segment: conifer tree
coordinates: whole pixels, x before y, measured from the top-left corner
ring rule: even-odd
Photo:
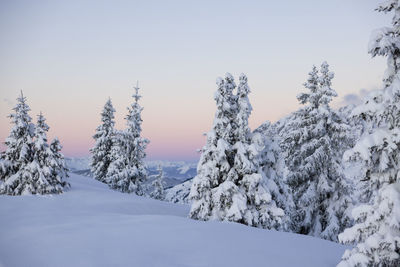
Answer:
[[[150,195],[151,197],[155,199],[162,200],[164,199],[164,182],[163,180],[164,176],[163,171],[161,165],[159,165],[158,168],[158,172],[159,172],[156,178],[152,183],[153,190]]]
[[[50,156],[47,160],[47,166],[49,166],[51,172],[52,182],[53,185],[57,184],[64,188],[69,188],[70,186],[68,182],[67,183],[66,178],[70,177],[68,175],[68,171],[69,171],[66,165],[64,156],[61,152],[62,148],[62,146],[58,138],[54,138],[50,144],[50,152],[51,150]]]
[[[112,145],[110,153],[110,164],[108,168],[106,177],[105,182],[112,188],[118,190],[122,192],[129,192],[129,188],[134,186],[129,184],[131,183],[130,178],[132,176],[129,171],[131,170],[127,168],[127,159],[125,146],[125,142],[124,131],[115,130],[112,139]]]
[[[241,203],[233,197],[233,203],[237,202],[238,209],[244,206],[246,208],[239,213],[234,214],[240,219],[234,221],[243,222],[248,225],[263,228],[281,228],[282,218],[284,214],[282,209],[278,208],[269,190],[266,185],[267,178],[260,167],[259,152],[256,147],[252,142],[252,135],[248,124],[248,120],[252,110],[252,107],[248,98],[250,91],[247,81],[247,77],[242,73],[239,78],[239,84],[237,90],[237,100],[238,110],[235,121],[236,122],[237,138],[234,147],[235,156],[233,169],[236,176],[232,176],[232,181],[238,185],[240,191],[244,196],[238,199],[245,199],[245,203]]]
[[[266,178],[266,186],[270,192],[271,195],[277,206],[283,210],[285,214],[282,219],[281,228],[280,230],[289,231],[290,229],[290,213],[294,208],[294,203],[285,179],[285,167],[284,156],[282,156],[283,152],[279,145],[280,143],[280,137],[276,126],[268,121],[257,128],[253,133],[253,143],[259,152],[259,164]]]
[[[393,12],[392,27],[385,27],[373,33],[369,47],[369,53],[374,57],[378,55],[387,57],[387,69],[383,78],[384,88],[375,94],[362,105],[353,111],[353,115],[366,121],[373,126],[366,130],[353,149],[346,152],[344,156],[346,160],[361,162],[364,166],[364,176],[360,182],[366,184],[372,198],[370,202],[355,208],[352,213],[357,223],[339,235],[339,241],[346,243],[357,243],[354,248],[345,252],[338,266],[342,267],[351,266],[400,266],[400,104],[400,23],[400,4],[398,0],[391,0],[384,2],[378,6],[377,11],[386,13]]]
[[[2,185],[0,189],[2,193],[11,195],[32,194],[57,194],[63,192],[63,188],[67,186],[67,183],[54,172],[53,163],[54,155],[47,142],[47,132],[49,128],[45,121],[44,116],[40,113],[37,120],[37,124],[34,131],[34,141],[32,141],[29,152],[29,160],[21,164],[17,172],[9,177]]]
[[[216,79],[218,88],[214,96],[216,102],[217,108],[212,129],[208,132],[206,144],[203,148],[197,168],[197,174],[193,181],[189,197],[192,201],[192,204],[189,216],[194,219],[200,220],[221,219],[225,218],[219,212],[217,205],[222,205],[222,203],[215,203],[213,194],[221,183],[226,180],[233,161],[231,145],[229,140],[232,130],[232,113],[234,109],[232,106],[233,90],[235,86],[232,75],[227,74],[224,80],[220,78]]]
[[[309,75],[308,80],[304,85],[309,91],[298,96],[299,103],[308,105],[293,114],[282,131],[282,146],[285,151],[286,161],[289,172],[287,180],[293,196],[295,208],[291,213],[292,231],[299,233],[312,235],[335,241],[337,240],[337,235],[351,223],[348,213],[348,208],[351,204],[350,192],[351,187],[343,173],[341,162],[342,154],[344,150],[342,146],[347,137],[347,125],[342,122],[339,115],[329,107],[330,100],[337,95],[331,87],[331,81],[334,73],[329,72],[328,65],[325,61],[321,66],[320,76],[315,65]]]
[[[14,113],[10,114],[11,121],[14,125],[11,130],[10,134],[4,143],[7,146],[6,151],[1,155],[4,161],[1,174],[3,182],[0,186],[0,194],[18,195],[23,193],[29,194],[33,189],[29,187],[29,184],[24,181],[30,178],[29,174],[26,170],[33,159],[34,152],[34,145],[33,141],[34,131],[34,126],[31,122],[31,118],[28,113],[30,109],[26,102],[26,100],[21,90],[21,94],[17,99],[17,105],[13,108]]]
[[[92,137],[95,139],[95,143],[94,147],[90,150],[91,154],[91,160],[90,164],[92,173],[94,178],[102,182],[106,182],[106,177],[108,170],[108,168],[111,163],[111,149],[113,144],[114,126],[115,125],[114,118],[114,114],[115,110],[112,105],[111,99],[109,99],[104,106],[101,116],[102,124],[97,127],[95,135]]]
[[[248,124],[248,118],[252,109],[248,99],[249,89],[246,76],[241,75],[240,82],[236,96],[234,92],[236,85],[232,76],[228,73],[224,79],[217,79],[218,88],[215,97],[217,108],[212,129],[207,135],[207,143],[203,149],[196,176],[193,181],[190,194],[192,201],[191,211],[189,216],[194,219],[207,220],[211,219],[232,221],[252,226],[266,228],[275,228],[279,227],[282,215],[282,210],[277,208],[270,194],[265,186],[265,180],[259,166],[257,149],[251,142],[251,134]]]
[[[136,85],[133,97],[135,101],[128,110],[128,114],[126,117],[127,128],[116,136],[116,141],[113,145],[111,156],[113,159],[109,167],[109,182],[111,187],[122,192],[133,193],[140,195],[145,195],[144,184],[147,178],[147,173],[144,162],[144,158],[146,157],[145,149],[150,140],[142,137],[141,134],[142,129],[141,126],[142,122],[141,113],[143,109],[138,102],[141,97],[139,94],[139,87]]]
[[[13,175],[25,165],[32,161],[33,140],[34,132],[34,126],[31,122],[31,118],[28,113],[30,109],[26,102],[26,100],[21,90],[21,95],[17,99],[17,104],[13,109],[14,113],[10,114],[9,117],[13,126],[9,135],[5,142],[7,148],[1,156],[3,160],[0,175],[0,181],[4,181]]]

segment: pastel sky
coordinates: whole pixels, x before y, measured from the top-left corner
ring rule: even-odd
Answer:
[[[35,119],[40,110],[44,113],[50,127],[49,138],[58,136],[64,146],[63,153],[68,156],[86,156],[93,143],[92,135],[100,120],[100,113],[106,100],[111,96],[116,112],[116,128],[123,128],[126,108],[132,101],[133,85],[139,80],[141,89],[143,112],[143,135],[152,141],[147,150],[149,159],[182,160],[197,160],[196,150],[204,145],[205,140],[202,134],[210,129],[215,111],[214,95],[216,78],[230,71],[236,78],[242,72],[247,74],[252,92],[250,97],[253,107],[250,125],[253,129],[266,120],[275,121],[300,107],[295,96],[303,90],[302,86],[312,65],[327,60],[335,74],[332,87],[340,94],[333,105],[339,106],[362,90],[379,88],[385,65],[384,59],[372,59],[367,53],[367,46],[371,30],[389,24],[389,18],[374,11],[377,0],[349,0],[223,1],[37,1],[2,0],[0,4],[0,138],[2,143],[8,135],[11,125],[7,116],[16,102],[16,98],[22,88],[32,110],[30,114]]]

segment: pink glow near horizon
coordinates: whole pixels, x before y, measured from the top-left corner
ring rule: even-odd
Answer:
[[[200,1],[159,1],[156,5],[151,1],[106,1],[101,3],[88,1],[0,1],[0,93],[0,151],[5,149],[3,142],[8,135],[11,125],[7,115],[11,113],[15,100],[22,88],[32,110],[30,114],[34,121],[41,110],[50,126],[49,139],[57,135],[64,146],[63,152],[67,156],[87,156],[93,143],[92,135],[100,122],[100,113],[107,98],[111,96],[116,112],[116,128],[123,129],[127,106],[132,102],[133,85],[140,81],[143,111],[143,136],[151,140],[147,150],[149,159],[167,159],[196,160],[199,156],[196,150],[205,144],[203,133],[209,131],[214,117],[215,107],[213,96],[216,89],[215,79],[229,71],[237,78],[242,71],[248,76],[252,91],[250,99],[254,109],[249,122],[252,130],[266,120],[275,121],[299,107],[296,97],[303,89],[302,85],[313,64],[318,65],[327,60],[335,74],[332,87],[340,94],[334,105],[339,105],[345,95],[356,94],[362,89],[372,90],[380,86],[385,63],[382,58],[372,60],[365,50],[372,29],[389,24],[389,19],[374,12],[376,0],[354,0],[343,5],[333,1],[255,1],[247,3],[202,0]]]

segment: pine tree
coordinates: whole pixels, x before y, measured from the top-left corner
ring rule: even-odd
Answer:
[[[47,132],[49,128],[45,121],[44,117],[41,112],[38,116],[37,124],[34,130],[34,141],[31,142],[29,153],[29,160],[24,162],[26,164],[21,164],[17,172],[5,181],[0,190],[3,193],[11,195],[32,194],[55,194],[62,193],[65,186],[67,186],[67,183],[54,174],[52,165],[54,156],[47,142]]]
[[[95,135],[92,137],[95,139],[95,143],[94,147],[90,150],[91,154],[91,160],[90,164],[92,173],[94,178],[102,182],[106,182],[106,177],[111,160],[111,151],[114,132],[114,114],[115,110],[112,105],[111,99],[109,99],[104,106],[101,116],[102,124],[97,127]]]
[[[130,178],[132,176],[129,171],[131,170],[127,168],[127,159],[125,146],[125,142],[124,131],[117,131],[117,129],[112,137],[112,145],[110,153],[110,164],[108,168],[105,182],[112,188],[118,190],[122,192],[129,192],[129,188],[131,188],[134,186]]]
[[[159,165],[158,168],[158,172],[159,172],[156,178],[152,183],[153,190],[150,195],[151,197],[155,199],[162,200],[164,199],[164,184],[163,177],[164,179],[163,171],[161,165]]]
[[[338,234],[350,224],[350,219],[347,211],[351,203],[350,193],[351,187],[343,173],[341,162],[341,157],[344,150],[342,144],[346,143],[348,126],[342,122],[339,115],[329,108],[329,104],[333,97],[337,96],[336,92],[331,88],[331,81],[334,73],[329,72],[328,65],[325,61],[321,66],[320,76],[315,65],[309,75],[308,80],[304,85],[309,91],[298,96],[299,103],[308,105],[293,114],[289,119],[282,132],[282,147],[286,152],[286,163],[289,171],[287,180],[293,196],[295,208],[291,213],[292,231],[299,233],[312,235],[336,241]]]
[[[252,110],[252,107],[248,98],[250,91],[247,81],[247,77],[242,73],[239,78],[239,85],[237,91],[238,112],[235,120],[236,124],[237,136],[236,142],[233,147],[235,154],[234,165],[232,169],[236,175],[232,177],[232,181],[238,185],[240,193],[244,195],[237,199],[244,199],[246,203],[236,203],[238,211],[244,206],[246,208],[239,213],[235,213],[236,219],[232,221],[242,222],[247,225],[263,228],[281,228],[282,218],[284,214],[282,209],[278,208],[266,184],[267,179],[260,167],[259,152],[256,147],[252,142],[252,135],[248,124],[248,120]],[[235,197],[232,202],[235,203]]]
[[[285,179],[285,164],[284,157],[281,155],[284,153],[279,146],[280,142],[280,137],[276,126],[267,121],[257,128],[253,133],[253,142],[259,151],[259,164],[266,178],[266,186],[270,191],[272,198],[276,203],[276,205],[284,211],[285,215],[282,219],[282,226],[280,230],[289,231],[290,229],[290,217],[288,216],[294,208],[294,203]]]
[[[138,195],[145,195],[144,184],[147,178],[147,174],[144,162],[144,158],[146,157],[145,149],[149,141],[148,139],[141,137],[142,125],[141,113],[143,109],[138,102],[141,97],[138,92],[140,87],[136,86],[134,97],[135,101],[128,110],[128,114],[126,117],[127,126],[126,130],[118,134],[116,141],[112,149],[112,161],[109,167],[108,176],[109,182],[111,187],[122,192],[130,193],[134,193]]]
[[[14,113],[10,114],[9,117],[13,126],[9,135],[5,142],[7,148],[2,155],[2,164],[0,180],[4,182],[5,180],[13,175],[24,166],[32,160],[34,126],[31,122],[31,118],[28,113],[30,109],[26,102],[26,100],[21,90],[21,95],[17,99],[17,104],[13,109]]]
[[[352,213],[357,223],[339,235],[339,241],[346,243],[357,243],[354,248],[345,252],[338,266],[400,266],[400,104],[400,45],[400,5],[398,0],[391,0],[378,5],[377,11],[387,13],[393,11],[392,27],[386,27],[374,32],[369,47],[369,53],[374,57],[378,55],[388,57],[387,68],[383,79],[384,89],[375,94],[361,106],[353,111],[353,115],[366,121],[370,125],[356,144],[353,149],[346,152],[344,156],[346,160],[360,162],[364,165],[364,176],[361,183],[366,183],[371,198],[370,202],[355,208]]]
[[[220,207],[224,203],[215,203],[213,194],[218,190],[218,186],[227,179],[228,173],[233,163],[231,143],[229,142],[231,133],[233,128],[232,123],[232,114],[234,107],[232,106],[233,90],[235,86],[232,75],[226,74],[225,79],[217,78],[217,84],[218,88],[214,96],[216,102],[217,108],[212,129],[208,132],[206,144],[203,148],[197,168],[197,174],[193,181],[189,197],[192,201],[189,217],[197,220],[224,219],[226,215],[219,213],[218,204]]]
[[[25,170],[33,159],[34,152],[34,145],[33,141],[34,131],[34,126],[31,122],[31,118],[28,113],[30,109],[26,102],[26,100],[21,90],[21,95],[17,99],[17,105],[13,108],[14,113],[10,114],[11,121],[14,125],[11,130],[9,137],[6,139],[5,144],[8,147],[2,155],[4,161],[2,169],[1,178],[4,181],[0,187],[0,194],[18,195],[24,193],[30,193],[33,189],[28,186],[24,181],[30,179],[29,174]]]
[[[193,202],[189,216],[194,219],[203,220],[215,219],[232,221],[262,228],[275,228],[279,227],[283,213],[281,209],[277,208],[265,185],[265,178],[259,166],[257,149],[251,142],[251,134],[248,124],[248,118],[252,109],[248,99],[249,89],[246,76],[242,75],[236,96],[233,92],[236,87],[232,75],[227,74],[224,80],[217,79],[218,90],[215,95],[217,109],[212,129],[207,135],[207,142],[202,152],[197,175],[194,179],[191,189],[190,196]]]
[[[68,175],[68,171],[69,171],[66,165],[64,155],[61,153],[62,147],[58,138],[54,138],[50,144],[50,150],[51,152],[49,157],[47,160],[47,166],[49,166],[51,172],[52,182],[53,185],[59,185],[65,189],[70,187],[69,183],[65,179],[69,177]]]

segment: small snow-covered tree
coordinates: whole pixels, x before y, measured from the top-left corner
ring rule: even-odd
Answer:
[[[32,184],[33,190],[31,193],[45,194],[54,193],[62,193],[62,186],[58,183],[52,179],[52,173],[48,165],[51,161],[52,153],[48,144],[47,135],[49,128],[43,115],[40,113],[37,119],[37,123],[35,128],[34,145],[34,157],[33,161],[29,164],[29,168],[31,176],[32,176],[30,180]]]
[[[132,175],[127,167],[127,159],[125,146],[125,142],[124,131],[119,131],[117,129],[112,137],[112,145],[110,153],[110,164],[107,170],[107,173],[105,181],[111,188],[118,190],[122,192],[129,192],[130,188],[134,187],[133,183],[130,178]]]
[[[400,4],[398,0],[391,0],[384,2],[378,6],[377,11],[384,12],[394,12],[392,27],[386,27],[374,32],[369,45],[369,52],[374,58],[376,55],[387,56],[387,69],[383,78],[384,86],[383,90],[377,92],[361,106],[353,111],[353,115],[368,121],[372,126],[365,132],[354,148],[346,152],[345,159],[349,161],[363,162],[364,168],[364,176],[361,183],[366,183],[370,191],[371,199],[369,203],[356,207],[352,213],[357,223],[339,235],[339,241],[346,243],[357,243],[354,248],[345,252],[338,266],[342,267],[351,266],[400,266],[400,103],[400,13]]]
[[[111,151],[114,132],[114,114],[115,110],[112,105],[111,99],[109,99],[104,106],[101,116],[102,124],[97,127],[95,135],[92,137],[95,139],[95,143],[94,147],[90,150],[91,154],[91,162],[90,160],[91,171],[95,179],[96,179],[102,182],[106,182],[106,177],[111,160]]]
[[[51,153],[48,159],[47,160],[47,166],[50,168],[52,180],[52,184],[55,185],[59,185],[65,189],[66,188],[70,187],[69,183],[65,179],[69,177],[68,175],[68,171],[69,171],[66,165],[64,156],[61,152],[62,148],[62,146],[58,138],[54,138],[50,144],[50,149]]]
[[[158,168],[158,174],[154,181],[152,183],[153,190],[150,195],[150,196],[155,199],[162,200],[164,199],[164,182],[163,180],[164,176],[163,171],[161,165],[159,165]]]
[[[295,208],[291,214],[292,231],[321,237],[327,239],[336,241],[338,233],[350,225],[350,219],[347,211],[351,203],[351,186],[343,173],[341,162],[342,154],[344,150],[343,146],[347,137],[347,125],[342,122],[339,115],[329,107],[329,103],[337,94],[331,87],[331,81],[334,74],[328,70],[328,65],[325,61],[321,66],[320,76],[315,65],[309,75],[308,80],[304,85],[309,91],[298,96],[299,103],[307,105],[294,113],[288,121],[282,133],[281,145],[285,151],[286,163],[289,171],[287,180],[293,195]]]
[[[248,118],[252,109],[248,99],[249,89],[246,76],[241,74],[236,96],[233,92],[236,87],[232,75],[227,74],[224,80],[218,78],[217,83],[218,89],[215,95],[215,99],[217,103],[217,109],[212,130],[207,134],[207,144],[203,149],[201,158],[198,167],[198,173],[193,182],[189,198],[193,200],[189,217],[196,219],[203,220],[215,219],[232,221],[252,226],[266,228],[276,228],[280,227],[283,211],[278,208],[265,184],[265,178],[259,166],[258,151],[251,141],[251,132],[248,126]]]
[[[136,86],[134,97],[135,101],[128,110],[128,114],[126,117],[127,128],[123,131],[116,134],[114,142],[111,151],[111,157],[112,161],[109,166],[107,181],[113,189],[128,193],[134,193],[138,195],[145,195],[144,184],[147,178],[147,173],[144,162],[144,158],[146,157],[145,149],[150,140],[142,137],[141,134],[142,129],[141,126],[142,122],[141,113],[143,109],[138,102],[141,97],[138,92],[140,87]]]

